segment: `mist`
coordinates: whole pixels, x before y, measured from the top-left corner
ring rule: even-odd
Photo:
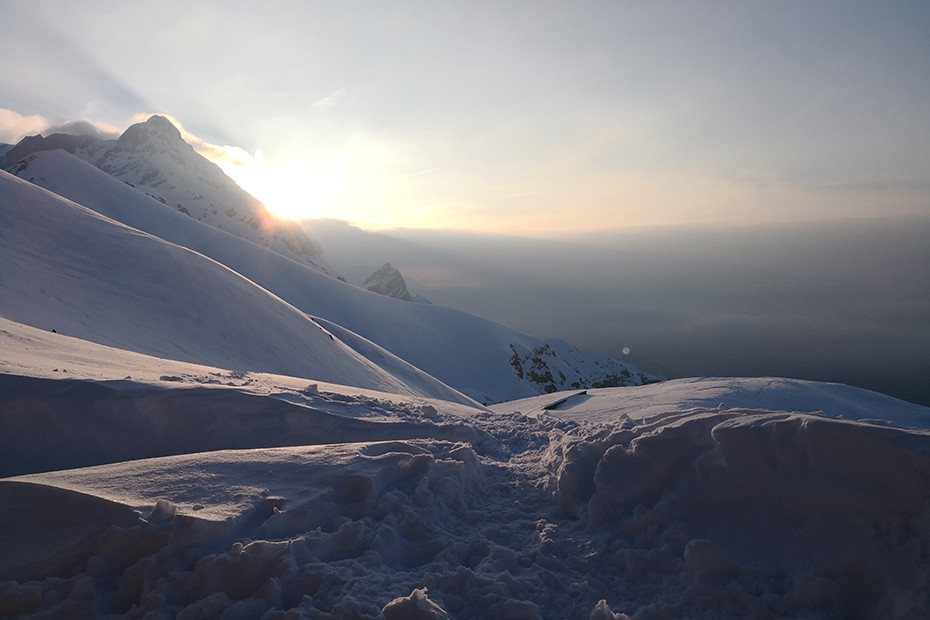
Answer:
[[[336,221],[310,221],[305,223],[352,279],[388,261],[402,271],[411,291],[426,296],[434,303],[468,311],[541,338],[562,338],[587,352],[600,352],[641,365],[644,370],[672,378],[691,376],[776,376],[847,383],[930,406],[930,243],[930,218],[894,218],[743,227],[665,228],[609,231],[554,240],[444,231],[408,230],[368,233]]]

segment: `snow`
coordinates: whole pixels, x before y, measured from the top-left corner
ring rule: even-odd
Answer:
[[[901,426],[930,429],[928,408],[860,388],[839,384],[770,377],[740,378],[704,377],[672,380],[641,386],[633,386],[623,392],[625,397],[619,403],[611,389],[593,389],[551,394],[513,401],[492,406],[499,413],[518,411],[528,415],[546,415],[560,419],[612,424],[626,418],[641,420],[686,412],[696,409],[727,409],[732,408],[817,413],[854,420],[880,419]]]
[[[529,358],[548,343],[490,321],[455,310],[423,304],[411,304],[351,286],[247,241],[182,215],[64,151],[37,152],[21,174],[29,180],[114,220],[214,259],[307,314],[330,321],[376,344],[435,378],[478,401],[490,403],[543,393],[543,385],[517,375],[511,362],[514,347]],[[631,366],[602,355],[588,356],[562,343],[541,358],[545,367],[552,366],[557,388],[569,388],[574,381],[590,384],[584,372],[594,367],[593,358],[603,367],[594,376],[630,374],[624,381],[632,384],[656,379]],[[558,381],[560,371],[565,379]]]
[[[285,256],[315,266],[321,247],[292,221],[275,219],[264,205],[239,187],[215,164],[196,153],[191,145],[183,140],[178,129],[165,117],[155,115],[128,128],[118,140],[104,140],[88,135],[81,136],[54,134],[47,137],[37,136],[24,139],[7,157],[7,169],[21,170],[16,162],[35,152],[63,149],[185,216],[228,231],[241,238],[257,243]]]
[[[114,346],[172,359],[298,376],[408,394],[430,394],[454,400],[467,400],[453,390],[421,372],[409,386],[334,338],[299,310],[226,267],[195,252],[125,226],[5,173],[0,181],[0,253],[4,258],[0,311],[5,317]]]
[[[422,435],[439,408],[448,415],[468,416],[478,404],[460,405],[449,401],[387,393],[272,374],[236,371],[166,360],[110,348],[0,319],[0,342],[5,353],[0,363],[0,397],[4,413],[4,432],[0,440],[0,477],[30,471],[71,468],[151,456],[227,448],[327,443],[376,438],[408,438]],[[451,427],[439,433],[455,434],[460,429]],[[84,418],[92,418],[95,424],[87,426]],[[58,429],[58,433],[47,433],[48,428]]]
[[[927,484],[930,480],[930,410],[845,386],[776,379],[697,379],[642,386],[566,392],[498,405],[493,408],[351,388],[277,375],[238,372],[143,356],[3,320],[0,417],[2,465],[8,478],[0,479],[0,546],[0,611],[41,615],[284,617],[433,618],[804,617],[917,617],[926,606]]]
[[[341,283],[275,253],[184,217],[64,152],[37,153],[27,168],[37,182],[88,204],[84,206],[0,172],[0,604],[2,617],[219,618],[632,619],[681,618],[923,618],[930,606],[930,409],[850,386],[777,378],[692,378],[645,385],[538,393],[625,369],[597,356],[582,356],[562,341],[540,341],[460,312],[390,299]],[[485,408],[424,371],[455,379],[454,386],[481,397],[524,396]]]

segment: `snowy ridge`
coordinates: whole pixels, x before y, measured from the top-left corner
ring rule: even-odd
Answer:
[[[524,355],[547,346],[543,341],[484,319],[455,310],[423,304],[410,304],[351,286],[222,231],[187,218],[63,151],[33,153],[21,175],[29,180],[108,217],[203,254],[223,264],[306,313],[327,320],[372,341],[402,359],[474,399],[486,404],[543,393],[547,384],[534,381],[528,371],[521,378],[512,362],[514,347]],[[569,389],[574,381],[587,388],[597,384],[606,375],[615,375],[623,385],[655,380],[633,366],[599,355],[584,355],[565,345],[552,344],[541,357],[542,375],[565,376],[567,382],[555,381],[556,389]],[[534,355],[529,355],[527,370],[535,363]]]

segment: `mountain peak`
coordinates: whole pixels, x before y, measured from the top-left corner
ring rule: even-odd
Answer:
[[[143,149],[147,147],[163,150],[168,147],[178,148],[182,145],[190,147],[183,139],[180,132],[170,120],[163,116],[153,115],[147,121],[134,124],[128,128],[119,138],[120,146],[133,150]]]
[[[411,295],[408,290],[404,279],[401,273],[388,262],[371,274],[365,281],[363,285],[367,290],[406,301],[430,304],[429,300],[419,295]]]
[[[145,121],[135,125],[140,125],[149,131],[154,131],[167,137],[177,138],[181,138],[180,132],[177,128],[167,117],[159,115],[153,115]]]

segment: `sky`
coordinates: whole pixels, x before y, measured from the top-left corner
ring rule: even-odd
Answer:
[[[168,114],[186,130],[185,136],[273,210],[288,217],[334,217],[371,229],[402,227],[448,228],[516,234],[547,234],[669,224],[746,224],[928,213],[930,197],[930,5],[924,1],[722,2],[266,2],[0,2],[0,33],[8,58],[0,75],[0,142],[11,142],[68,121],[87,120],[114,134],[151,113]]]

